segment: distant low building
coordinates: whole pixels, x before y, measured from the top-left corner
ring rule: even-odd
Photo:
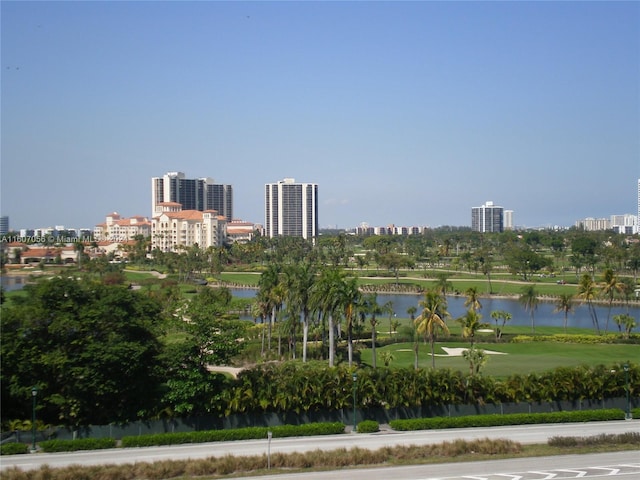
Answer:
[[[582,220],[578,220],[575,224],[576,227],[581,228],[587,231],[596,231],[611,230],[611,221],[606,218],[598,218],[588,217]]]
[[[226,225],[227,235],[227,241],[230,243],[246,243],[252,240],[258,228],[254,223],[249,222],[245,222],[241,220],[234,220]]]
[[[632,234],[637,233],[637,216],[633,214],[625,214],[621,215],[612,215],[610,219],[611,227],[617,233],[628,234]]]

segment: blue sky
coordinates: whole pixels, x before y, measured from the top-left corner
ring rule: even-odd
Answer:
[[[637,212],[636,182],[640,175],[640,2],[1,2],[1,210],[15,228],[53,226],[92,227],[114,210],[125,216],[151,215],[150,177],[181,170],[190,178],[209,177],[234,186],[235,217],[259,223],[263,222],[263,185],[288,177],[319,184],[321,226],[353,227],[365,221],[371,225],[470,225],[470,209],[488,200],[514,211],[515,224],[527,226],[571,225],[579,218]]]

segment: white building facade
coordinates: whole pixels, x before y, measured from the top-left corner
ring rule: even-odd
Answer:
[[[116,211],[106,216],[105,222],[94,227],[94,239],[97,241],[106,241],[117,242],[133,240],[136,236],[141,235],[148,238],[151,234],[151,223],[148,218],[140,216],[135,216],[128,218],[122,218]]]
[[[196,210],[176,210],[170,201],[170,207],[152,219],[151,232],[152,249],[156,248],[164,252],[177,252],[183,247],[187,248],[196,245],[203,249],[223,246],[226,242],[226,219],[213,210],[203,212]]]

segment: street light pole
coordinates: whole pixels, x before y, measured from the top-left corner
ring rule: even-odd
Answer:
[[[625,374],[626,396],[626,412],[625,416],[626,420],[631,418],[630,409],[630,398],[629,375],[629,366],[626,362],[623,366],[623,367]]]
[[[32,451],[35,452],[36,450],[36,403],[37,391],[37,387],[33,386],[31,391],[32,395]]]
[[[353,432],[356,432],[357,428],[356,417],[356,394],[357,378],[357,374],[355,371],[352,376],[353,384]]]

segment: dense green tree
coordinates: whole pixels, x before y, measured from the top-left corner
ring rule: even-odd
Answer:
[[[25,400],[29,398],[32,386],[38,386],[39,417],[47,423],[62,424],[72,427],[83,425],[130,421],[149,414],[159,397],[161,378],[159,331],[159,307],[146,296],[119,285],[108,286],[95,281],[56,277],[25,287],[26,296],[13,298],[11,303],[2,306],[2,366],[2,418],[28,417],[24,411]]]
[[[203,287],[188,303],[184,312],[184,317],[174,319],[175,325],[174,329],[182,334],[177,341],[169,346],[164,353],[166,389],[163,399],[163,406],[174,415],[197,415],[219,411],[221,407],[219,399],[225,384],[223,375],[209,372],[209,366],[226,365],[244,348],[244,343],[240,340],[246,337],[247,322],[238,320],[227,314],[232,297],[231,292],[226,288],[217,288]]]
[[[534,251],[528,245],[513,245],[504,253],[504,260],[512,274],[521,274],[526,282],[531,274],[539,271],[550,265],[550,259]]]
[[[572,263],[576,268],[576,274],[579,274],[580,268],[583,266],[587,266],[593,273],[597,260],[598,241],[592,236],[583,233],[577,236],[571,241]]]

